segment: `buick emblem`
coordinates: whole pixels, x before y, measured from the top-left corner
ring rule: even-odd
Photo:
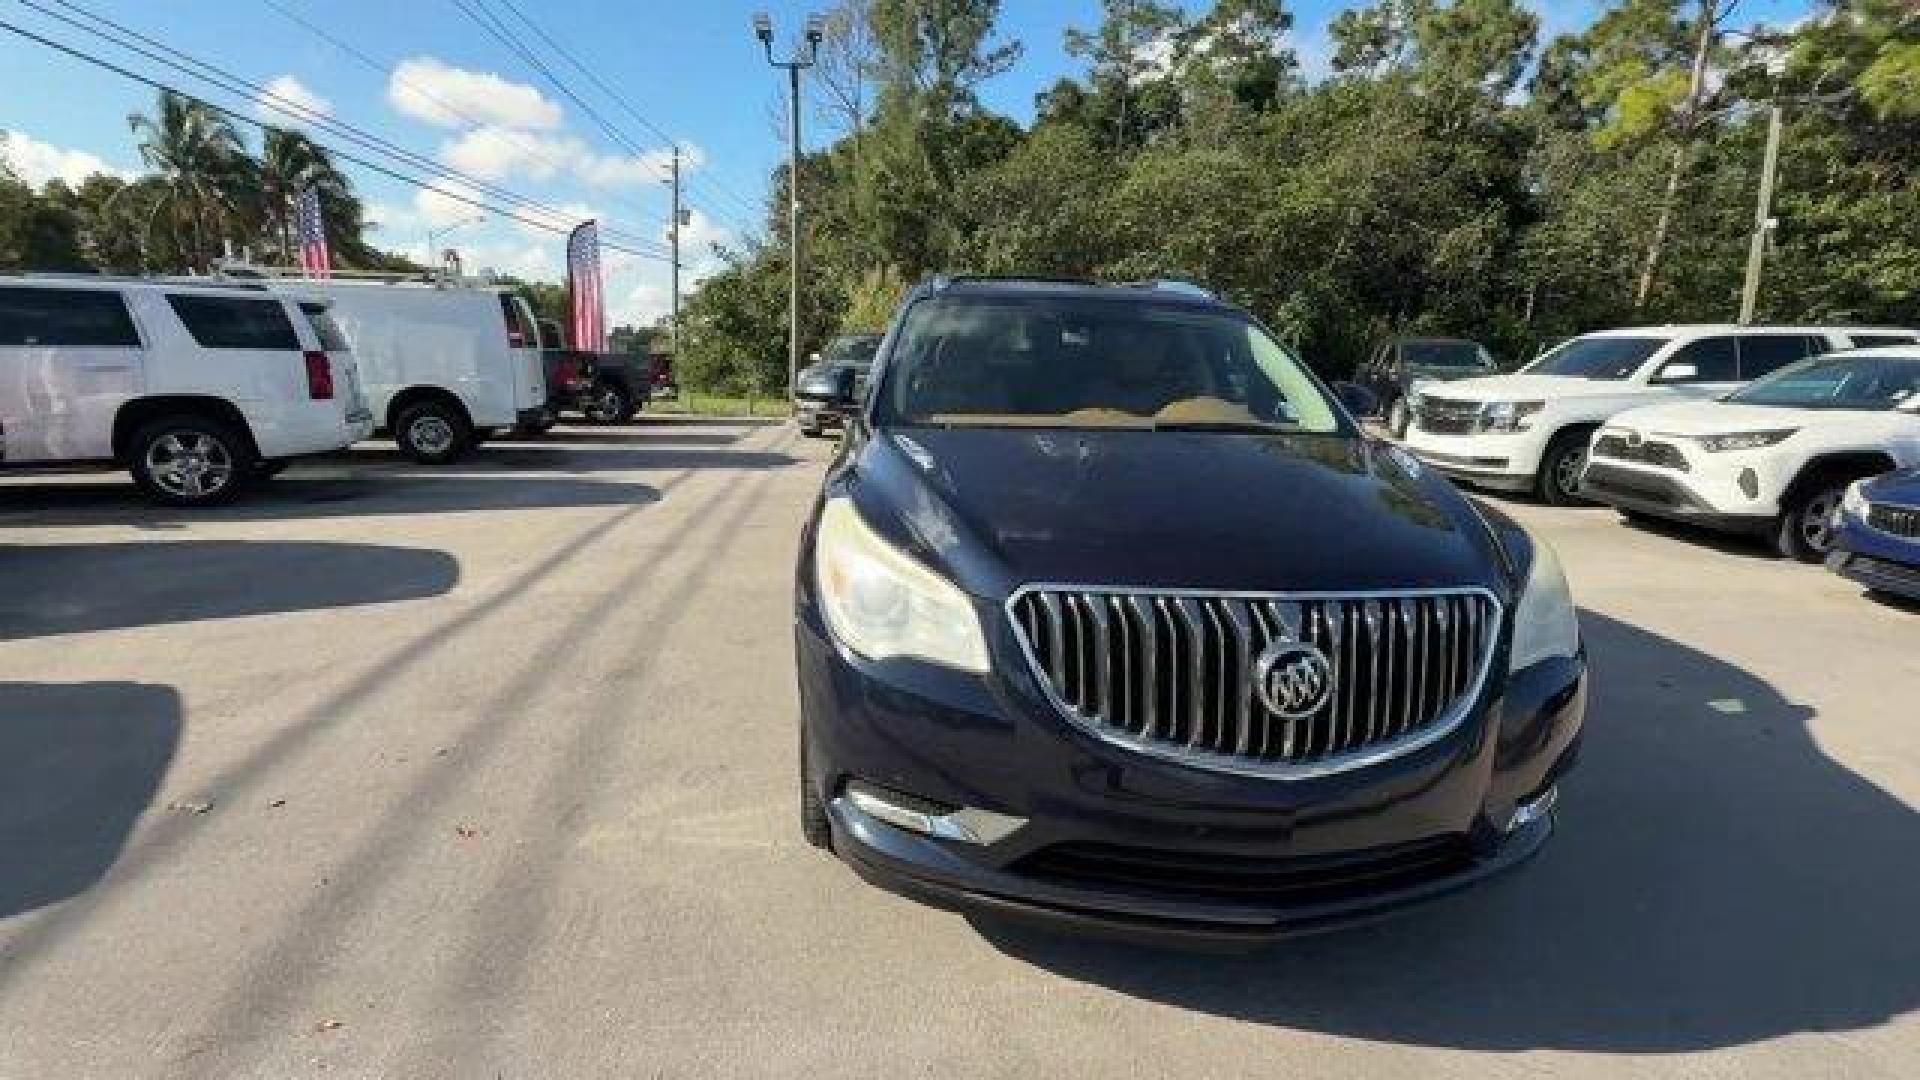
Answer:
[[[1265,708],[1281,719],[1301,719],[1312,715],[1325,705],[1333,690],[1331,666],[1325,654],[1313,644],[1291,639],[1281,639],[1270,644],[1257,658],[1254,669],[1257,693]]]

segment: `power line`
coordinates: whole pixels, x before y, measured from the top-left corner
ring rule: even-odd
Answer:
[[[316,111],[209,62],[201,60],[103,16],[97,15],[67,0],[54,0],[62,6],[111,29],[112,33],[82,23],[47,8],[34,0],[19,0],[24,5],[62,23],[237,96],[252,94],[257,102],[273,110],[345,138],[370,151],[442,179],[464,184],[486,195],[516,205],[525,211],[571,225],[573,214],[465,174],[348,123]],[[626,236],[622,230],[607,229],[614,238],[632,243],[661,245],[649,239]],[[124,39],[129,38],[153,47],[147,48]]]
[[[627,98],[601,78],[593,68],[585,63],[537,24],[512,0],[498,0],[508,11],[603,93],[622,108],[644,128],[677,147],[679,140],[643,115]],[[699,178],[733,201],[749,214],[758,214],[760,209],[734,192],[714,175],[702,174]]]
[[[499,134],[520,149],[555,170],[565,172],[566,166],[536,145],[521,138],[519,133],[510,127],[499,125],[490,125],[465,112],[416,83],[401,76],[398,62],[384,62],[337,36],[291,9],[279,0],[262,0],[266,5],[282,16],[379,75],[392,78],[395,83],[429,101],[450,115],[466,123],[470,130],[486,129]],[[643,212],[635,220],[650,223],[654,220],[650,214]]]
[[[174,94],[207,108],[229,119],[265,130],[272,126],[258,119],[187,92],[162,81],[142,74],[76,47],[49,38],[8,21],[0,20],[0,28],[21,37],[154,89]],[[565,236],[570,229],[529,217],[466,195],[440,188],[418,178],[406,175],[338,148],[320,144],[334,156],[394,180],[431,191],[457,202],[516,221],[527,226]],[[666,256],[603,241],[601,247],[642,258],[665,261]]]
[[[664,169],[651,159],[650,152],[609,121],[563,79],[535,53],[515,38],[513,32],[485,0],[449,0],[453,5],[510,52],[538,73],[555,89],[569,100],[613,141],[635,157],[642,165],[655,173],[662,182],[670,182],[670,178]]]

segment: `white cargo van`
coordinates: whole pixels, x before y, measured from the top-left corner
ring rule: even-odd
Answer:
[[[496,431],[535,422],[547,403],[538,329],[526,301],[505,287],[447,283],[369,281],[299,278],[268,278],[261,281],[270,290],[297,297],[324,301],[350,341],[377,425],[391,434],[405,453],[422,463],[441,464],[454,460]]]
[[[0,467],[41,471],[123,466],[154,499],[178,505],[206,505],[231,499],[250,479],[271,475],[293,457],[335,451],[369,435],[374,422],[357,382],[352,357],[321,301],[276,297],[257,287],[71,275],[0,277]]]

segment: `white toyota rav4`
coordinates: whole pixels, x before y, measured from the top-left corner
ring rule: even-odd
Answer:
[[[1581,503],[1580,479],[1592,433],[1616,414],[1638,406],[1676,400],[1711,399],[1810,356],[1855,347],[1914,343],[1914,331],[1893,329],[1697,325],[1610,330],[1571,338],[1515,373],[1424,387],[1413,398],[1413,421],[1404,439],[1408,448],[1441,472],[1475,485],[1512,491],[1530,491],[1555,504]]]
[[[179,505],[213,504],[232,498],[252,479],[271,475],[292,457],[331,452],[368,436],[373,426],[349,348],[323,303],[269,295],[255,288],[111,278],[53,277],[0,278],[0,468],[48,471],[124,466],[152,498]]]
[[[1851,482],[1892,469],[1920,465],[1920,347],[1861,349],[1802,362],[1715,401],[1678,403],[1634,409],[1616,416],[1594,435],[1582,490],[1631,514],[1644,514],[1769,537],[1784,555],[1814,562],[1823,559],[1830,544],[1833,515]]]

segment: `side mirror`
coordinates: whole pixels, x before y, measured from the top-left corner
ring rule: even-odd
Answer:
[[[835,367],[804,377],[796,387],[796,396],[801,399],[836,408],[851,409],[857,404],[856,395],[855,369],[848,367]]]
[[[1698,368],[1696,364],[1684,362],[1669,363],[1661,368],[1656,377],[1657,382],[1685,382],[1697,379],[1699,374]]]
[[[1380,414],[1380,399],[1374,392],[1363,386],[1350,382],[1335,382],[1332,389],[1348,411],[1357,417],[1374,417]]]

